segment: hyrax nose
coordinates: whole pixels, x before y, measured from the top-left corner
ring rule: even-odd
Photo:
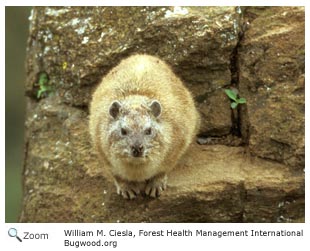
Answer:
[[[144,149],[143,145],[135,145],[131,146],[131,151],[133,156],[136,157],[141,157],[143,155],[143,151]]]

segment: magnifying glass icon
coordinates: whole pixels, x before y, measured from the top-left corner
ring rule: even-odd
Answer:
[[[8,235],[11,237],[16,237],[21,243],[22,241],[22,240],[17,234],[17,230],[14,228],[10,228],[8,231]]]

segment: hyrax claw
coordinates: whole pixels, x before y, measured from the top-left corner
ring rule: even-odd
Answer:
[[[160,196],[163,190],[164,191],[166,189],[167,179],[167,175],[158,175],[160,176],[156,176],[147,182],[145,190],[146,195],[147,195],[154,198]]]
[[[140,190],[139,185],[133,182],[127,182],[119,179],[115,179],[115,184],[117,189],[117,193],[123,197],[123,198],[128,199],[133,199],[138,195],[140,194]]]

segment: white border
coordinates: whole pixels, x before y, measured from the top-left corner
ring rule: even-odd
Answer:
[[[256,229],[273,230],[282,229],[293,230],[304,229],[304,238],[288,238],[283,237],[275,238],[267,238],[263,237],[251,238],[206,238],[208,239],[182,237],[183,238],[155,238],[135,238],[137,239],[118,238],[119,242],[118,250],[151,250],[166,249],[170,248],[175,249],[216,250],[259,250],[263,249],[268,250],[305,250],[306,243],[306,239],[310,237],[309,220],[310,215],[309,207],[306,209],[306,224],[199,224],[29,224],[4,224],[5,217],[4,213],[5,189],[4,191],[5,173],[5,160],[4,158],[5,148],[4,139],[2,144],[1,159],[3,168],[0,177],[1,186],[0,199],[2,203],[0,216],[1,224],[0,239],[3,241],[1,246],[8,250],[37,250],[37,248],[54,251],[57,248],[64,249],[63,242],[64,238],[63,229],[82,229],[86,230],[93,229],[130,229],[135,232],[141,229],[151,230],[158,229],[172,229],[176,230],[181,229],[196,229],[233,230]],[[285,6],[306,6],[306,68],[305,73],[309,72],[309,17],[309,12],[308,1],[282,1],[278,2],[274,1],[199,1],[195,0],[187,1],[139,1],[135,0],[129,1],[65,1],[66,4],[74,6],[85,5],[85,4],[93,6],[100,5],[107,5],[114,6],[127,4],[131,6],[150,5],[154,5],[167,6],[172,5],[195,6],[239,5],[243,6],[247,5],[268,6],[274,5]],[[5,42],[3,34],[5,34],[4,18],[5,16],[5,5],[10,6],[28,6],[43,5],[42,1],[11,1],[6,0],[1,2],[1,56],[2,66],[5,66],[5,58],[4,54]],[[36,233],[43,233],[47,232],[51,235],[49,240],[36,240],[24,241],[22,244],[13,238],[8,236],[7,232],[10,227],[16,227],[21,234],[25,231]],[[309,108],[309,76],[306,74],[306,109],[305,113],[306,125],[306,170],[309,166],[309,128],[308,129],[310,115]],[[1,72],[2,82],[1,87],[2,99],[1,114],[3,119],[5,114],[5,76],[4,67],[1,67]],[[53,0],[55,1],[44,1],[44,5],[59,6],[64,5],[63,1]],[[4,128],[4,123],[1,123],[1,138],[5,139]],[[306,192],[306,200],[309,203],[309,192]],[[309,181],[309,175],[306,171],[306,180]],[[306,191],[309,187],[306,181]],[[77,248],[71,248],[73,251]]]

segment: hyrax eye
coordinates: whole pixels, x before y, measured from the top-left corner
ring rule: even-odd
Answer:
[[[145,135],[151,135],[152,131],[152,130],[153,129],[149,128],[145,130]]]
[[[121,128],[121,135],[125,136],[126,135],[128,134],[127,130],[123,128]]]

